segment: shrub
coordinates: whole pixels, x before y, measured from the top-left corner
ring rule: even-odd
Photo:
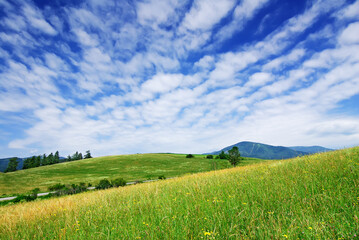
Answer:
[[[194,158],[194,155],[190,154],[186,155],[186,158]]]
[[[157,178],[160,180],[163,180],[167,178],[163,175],[161,175]]]
[[[96,187],[98,189],[104,189],[111,188],[112,186],[112,185],[108,179],[102,179]]]
[[[205,158],[209,159],[213,159],[213,155],[207,155],[207,157]]]
[[[55,191],[60,190],[65,188],[65,185],[63,184],[57,183],[59,184],[56,184],[47,188],[49,189],[47,190],[51,191]]]
[[[126,185],[128,183],[122,178],[119,178],[112,180],[111,183],[113,187],[117,187],[122,186],[122,187]]]

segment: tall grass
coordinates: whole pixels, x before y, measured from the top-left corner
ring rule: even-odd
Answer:
[[[43,191],[46,191],[48,187],[58,183],[67,184],[78,184],[82,182],[96,184],[103,178],[108,178],[112,179],[121,177],[128,181],[152,179],[156,179],[161,175],[168,177],[173,177],[191,173],[203,172],[215,169],[221,169],[231,167],[227,160],[217,159],[207,159],[202,155],[198,155],[194,158],[188,159],[185,154],[134,154],[132,155],[108,156],[63,163],[13,172],[4,174],[0,172],[0,195],[5,194],[10,194],[25,193],[34,188],[39,188]],[[241,164],[245,165],[264,160],[246,158]]]
[[[116,189],[100,191],[38,202],[28,203],[0,208],[0,239],[299,239],[356,239],[359,232],[359,190],[359,147],[282,161],[267,162],[254,165],[186,176],[179,178]]]

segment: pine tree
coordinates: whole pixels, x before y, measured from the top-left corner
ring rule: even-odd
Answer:
[[[92,158],[90,151],[91,150],[87,150],[85,156],[84,157],[85,159],[90,158]]]
[[[37,167],[41,166],[41,156],[40,155],[36,157],[35,162],[35,167]]]
[[[54,162],[55,164],[60,162],[59,152],[57,150],[54,156]]]
[[[15,157],[10,159],[6,170],[5,169],[5,173],[8,172],[12,172],[17,170],[18,163],[19,163],[17,159],[19,158]]]
[[[48,165],[48,160],[46,154],[43,154],[41,161],[41,166],[45,166]]]
[[[23,164],[23,168],[21,169],[29,169],[30,167],[30,158],[28,158],[24,160]]]
[[[54,157],[53,153],[49,153],[51,154],[47,157],[48,161],[49,166],[50,165],[54,164]]]

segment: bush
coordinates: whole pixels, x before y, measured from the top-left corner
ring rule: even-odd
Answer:
[[[157,178],[160,180],[165,180],[167,178],[163,175],[161,175]]]
[[[51,191],[55,191],[60,190],[65,188],[65,185],[63,184],[57,183],[59,184],[56,184],[47,188],[49,189],[47,190]]]
[[[194,155],[190,154],[186,155],[186,158],[194,158]]]
[[[126,185],[128,183],[122,178],[119,178],[112,180],[111,183],[113,187],[117,187],[121,186],[122,187]]]
[[[104,189],[111,188],[112,186],[112,185],[108,179],[102,179],[96,187],[98,189]]]
[[[213,155],[207,155],[207,157],[205,158],[209,159],[213,159]]]

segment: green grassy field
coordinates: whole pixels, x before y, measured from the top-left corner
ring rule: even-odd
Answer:
[[[103,178],[112,178],[121,177],[128,181],[152,179],[156,179],[161,175],[168,177],[180,176],[189,173],[194,173],[226,168],[230,167],[228,160],[212,159],[206,159],[204,155],[198,155],[194,158],[186,158],[184,154],[136,154],[132,155],[125,155],[101,157],[70,162],[18,171],[4,174],[0,173],[0,195],[7,194],[24,193],[39,187],[42,191],[46,191],[48,186],[58,183],[67,184],[78,183],[82,182],[96,184]],[[240,165],[252,164],[264,160],[247,158]]]
[[[253,165],[184,176],[179,178],[107,190],[85,193],[59,198],[2,207],[0,209],[0,239],[357,239],[359,231],[359,147],[280,161],[270,161]]]

